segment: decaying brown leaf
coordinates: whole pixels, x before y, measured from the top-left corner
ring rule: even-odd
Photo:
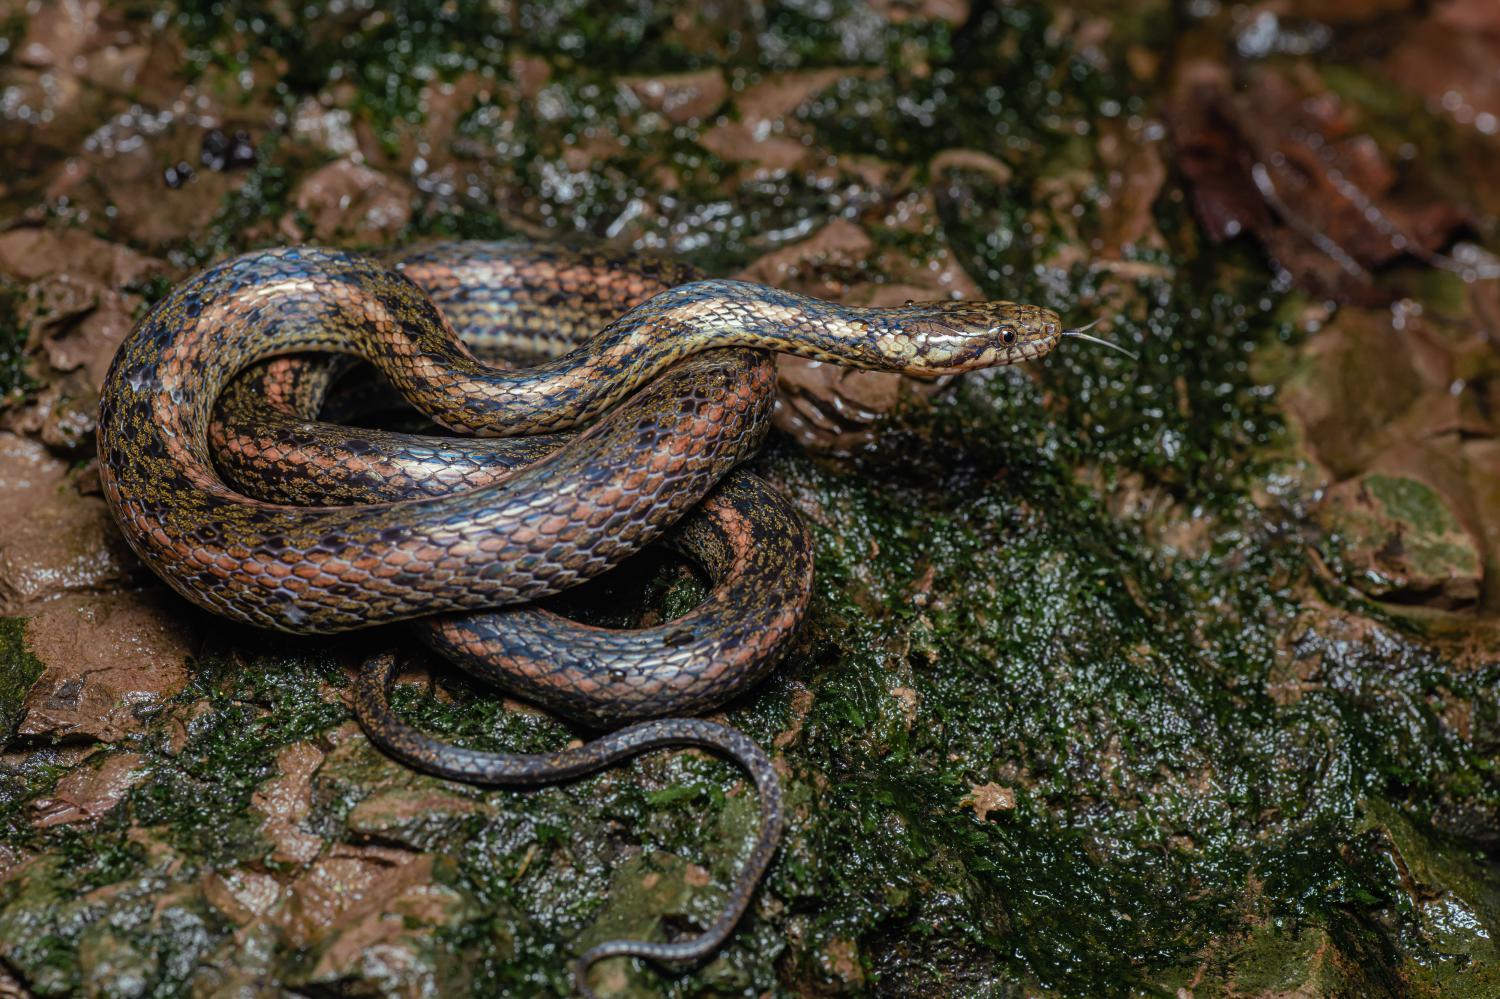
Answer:
[[[1305,65],[1287,73],[1265,65],[1251,68],[1241,86],[1236,86],[1228,67],[1204,59],[1181,67],[1168,116],[1177,147],[1178,163],[1191,185],[1193,206],[1211,239],[1224,240],[1248,233],[1260,241],[1274,260],[1303,288],[1344,301],[1374,304],[1390,300],[1392,292],[1375,284],[1372,271],[1405,255],[1431,260],[1468,218],[1465,208],[1430,195],[1408,191],[1395,167],[1346,106]]]

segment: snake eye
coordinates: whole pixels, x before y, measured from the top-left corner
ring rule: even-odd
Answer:
[[[1013,328],[1007,327],[1002,327],[1000,331],[1001,338],[1004,344],[1009,345],[1013,345],[1016,340],[1016,334]]]

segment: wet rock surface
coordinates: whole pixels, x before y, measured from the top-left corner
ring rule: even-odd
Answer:
[[[179,692],[187,680],[186,659],[192,636],[173,601],[160,591],[132,591],[102,595],[74,596],[51,600],[26,619],[23,645],[44,667],[42,674],[32,683],[23,706],[25,714],[17,734],[50,743],[83,740],[116,743],[144,726],[145,718]]]
[[[1139,352],[1140,361],[1071,343],[1041,364],[934,383],[781,359],[780,428],[755,466],[797,503],[816,533],[818,584],[806,629],[775,674],[723,713],[773,753],[790,810],[785,842],[743,925],[711,961],[680,972],[618,959],[595,967],[603,995],[858,995],[1495,996],[1500,990],[1500,370],[1495,161],[1500,18],[1488,2],[1138,6],[923,2],[667,5],[423,4],[0,3],[0,613],[0,995],[567,994],[569,959],[614,934],[670,939],[711,922],[755,826],[754,788],[729,765],[694,752],[661,752],[580,782],[528,791],[480,790],[411,773],[376,752],[349,718],[350,672],[400,634],[295,640],[211,622],[151,580],[109,522],[91,460],[96,391],[119,337],[174,281],[234,251],[297,240],[370,248],[450,237],[564,239],[678,253],[709,269],[860,305],[985,296],[1038,302]],[[585,735],[432,662],[421,662],[394,700],[418,724],[472,746],[541,752]],[[605,591],[643,594],[642,618],[680,611],[692,586],[680,566],[648,557]]]

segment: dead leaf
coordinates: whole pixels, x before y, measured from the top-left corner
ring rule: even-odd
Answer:
[[[734,99],[738,119],[723,121],[704,131],[698,137],[699,144],[727,162],[752,164],[752,175],[785,172],[802,163],[811,154],[810,135],[791,115],[814,96],[846,77],[869,75],[866,70],[838,68],[776,74],[748,87]]]
[[[991,811],[1010,811],[1016,807],[1016,797],[1013,789],[992,783],[973,786],[960,804],[973,809],[979,821],[986,821]]]
[[[634,77],[621,78],[617,83],[648,108],[660,113],[676,124],[688,124],[704,119],[721,107],[730,92],[721,70],[715,68],[691,73],[646,78]]]
[[[861,985],[866,981],[857,942],[848,938],[835,938],[829,941],[823,953],[823,964],[828,971],[838,979],[852,986]]]
[[[1485,3],[1486,12],[1448,6],[1404,34],[1385,62],[1386,71],[1392,79],[1426,99],[1430,110],[1484,136],[1500,136],[1500,75],[1495,70],[1500,61],[1500,4]]]
[[[970,7],[968,0],[870,0],[870,7],[893,24],[901,24],[911,21],[941,21],[956,26],[961,25],[969,19]]]
[[[1346,301],[1383,304],[1393,293],[1374,284],[1371,271],[1406,254],[1430,260],[1466,219],[1466,210],[1454,204],[1399,187],[1394,169],[1373,139],[1361,131],[1348,108],[1308,70],[1285,73],[1267,66],[1253,67],[1244,86],[1235,86],[1224,65],[1201,60],[1182,67],[1167,116],[1177,144],[1179,164],[1191,185],[1195,212],[1215,241],[1251,233],[1302,287]]]
[[[59,825],[92,822],[102,817],[122,801],[128,791],[146,775],[142,756],[136,753],[122,752],[109,754],[97,764],[92,760],[64,775],[50,794],[33,802],[31,807],[38,827],[47,828]]]
[[[141,254],[123,245],[107,241],[80,229],[53,229],[42,227],[21,227],[0,233],[0,272],[20,281],[33,282],[50,275],[65,274],[71,279],[87,277],[109,288],[117,289],[167,271],[165,262]]]
[[[373,242],[389,239],[404,228],[411,218],[413,193],[406,183],[346,158],[328,164],[302,179],[293,193],[292,203],[310,225],[310,232],[304,232],[297,214],[289,213],[281,220],[282,231],[290,239],[301,240],[311,236],[319,240],[356,239]]]

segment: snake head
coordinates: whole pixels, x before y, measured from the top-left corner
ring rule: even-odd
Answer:
[[[941,301],[909,304],[896,312],[902,313],[900,326],[912,336],[921,368],[936,374],[949,374],[1036,359],[1049,353],[1060,343],[1064,333],[1064,325],[1059,315],[1051,310],[1027,304],[999,301],[990,302]]]

